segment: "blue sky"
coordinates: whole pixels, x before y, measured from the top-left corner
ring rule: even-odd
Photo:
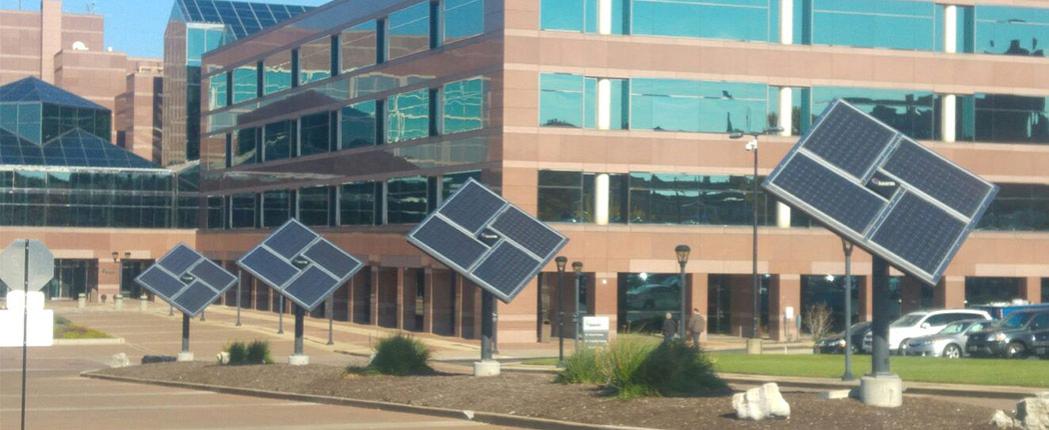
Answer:
[[[161,58],[163,54],[163,33],[173,5],[173,0],[63,0],[63,11],[74,13],[86,13],[89,2],[94,4],[94,12],[105,17],[105,43],[116,51],[125,52],[132,56]],[[258,2],[317,6],[328,2],[328,0],[252,0]],[[39,10],[40,0],[22,0],[22,9],[27,10]],[[0,0],[0,9],[18,9],[19,0]]]

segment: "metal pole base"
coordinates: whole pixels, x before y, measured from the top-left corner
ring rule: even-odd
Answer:
[[[875,376],[865,376],[861,378],[860,391],[860,399],[865,405],[878,407],[893,408],[902,406],[902,395],[903,391],[902,380],[896,375],[877,375]]]
[[[761,339],[749,338],[746,341],[746,350],[748,355],[758,355],[762,354],[762,343]]]
[[[288,361],[289,365],[296,366],[304,366],[309,364],[309,356],[300,354],[297,354],[289,356]]]
[[[482,361],[474,362],[474,377],[489,377],[500,376],[501,368],[500,362],[493,360],[486,360]]]
[[[180,362],[190,362],[194,361],[194,354],[191,352],[180,352],[177,357],[177,361]]]

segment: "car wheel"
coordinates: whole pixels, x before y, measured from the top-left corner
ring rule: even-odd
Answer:
[[[962,354],[961,348],[957,345],[953,344],[948,344],[945,348],[942,354],[942,358],[952,359],[956,359],[961,358]]]
[[[906,346],[909,343],[910,339],[908,338],[909,339],[905,339],[898,345],[897,354],[901,356],[905,354]]]
[[[1026,348],[1024,344],[1019,342],[1012,342],[1007,346],[1006,353],[1006,358],[1022,358],[1026,356]]]

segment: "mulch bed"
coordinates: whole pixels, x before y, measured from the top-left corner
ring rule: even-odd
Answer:
[[[177,381],[287,392],[334,396],[464,410],[483,411],[579,422],[666,429],[781,428],[844,429],[991,429],[989,422],[994,410],[925,398],[906,398],[903,407],[896,409],[869,408],[854,400],[820,400],[812,393],[783,393],[792,410],[790,419],[760,422],[739,421],[734,418],[730,394],[720,394],[712,397],[619,399],[604,396],[596,386],[554,384],[550,375],[507,372],[496,378],[482,378],[453,374],[440,374],[432,376],[402,377],[347,375],[341,368],[319,365],[296,367],[281,364],[234,367],[197,362],[155,364],[103,370],[106,374],[154,380]]]

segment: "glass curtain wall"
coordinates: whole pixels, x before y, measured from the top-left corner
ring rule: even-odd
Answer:
[[[367,101],[344,107],[340,110],[340,117],[341,149],[349,149],[376,145],[379,126],[376,101]]]
[[[328,78],[332,76],[332,41],[330,37],[326,36],[304,44],[299,47],[298,62],[298,84],[303,85]]]
[[[390,14],[387,20],[387,29],[385,38],[387,53],[386,59],[391,60],[424,51],[429,50],[431,45],[430,37],[431,33],[430,6],[430,2],[421,2]]]
[[[340,186],[339,195],[340,225],[381,225],[381,195],[382,184],[374,182],[362,182],[345,184]]]
[[[376,21],[369,21],[344,30],[339,34],[340,66],[341,73],[346,73],[375,64],[378,58],[378,37]]]

